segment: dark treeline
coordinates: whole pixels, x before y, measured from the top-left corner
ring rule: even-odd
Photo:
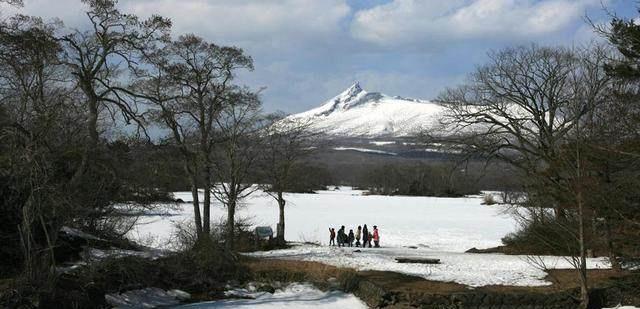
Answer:
[[[506,164],[499,162],[486,162],[478,158],[467,160],[460,155],[441,153],[435,153],[434,157],[418,158],[399,156],[388,156],[355,152],[337,151],[330,149],[320,149],[308,158],[308,164],[315,166],[318,171],[322,172],[323,177],[313,176],[321,180],[324,185],[340,185],[351,186],[367,190],[372,194],[394,195],[456,197],[473,194],[479,194],[481,190],[505,191],[510,192],[520,190],[522,180],[517,171]]]
[[[428,164],[421,163],[417,164],[385,165],[372,169],[365,175],[364,180],[366,185],[373,193],[395,195],[434,196],[460,196],[478,193],[478,189],[472,178],[461,169],[454,164]]]

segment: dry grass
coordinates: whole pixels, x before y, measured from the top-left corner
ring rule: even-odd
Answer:
[[[464,285],[452,282],[446,282],[432,281],[419,277],[406,275],[394,272],[376,271],[365,271],[360,273],[362,277],[376,283],[385,289],[391,291],[395,291],[408,293],[415,292],[422,292],[427,291],[433,294],[447,294],[455,292],[461,292],[466,290],[466,286]]]
[[[257,259],[251,259],[244,262],[247,266],[258,278],[266,280],[274,280],[286,282],[295,281],[309,281],[316,284],[323,284],[330,278],[348,278],[355,273],[360,280],[366,280],[374,283],[389,291],[408,293],[417,292],[428,292],[434,294],[444,294],[467,291],[468,287],[464,285],[452,282],[443,282],[426,280],[423,278],[391,272],[375,271],[364,271],[358,272],[349,268],[339,268],[316,262],[285,260]],[[549,293],[574,289],[579,287],[578,277],[576,271],[571,269],[559,270],[550,270],[547,280],[551,281],[553,285],[538,287],[526,287],[494,285],[481,287],[475,290],[493,292],[528,292]],[[589,270],[589,285],[593,287],[601,286],[615,278],[627,276],[628,272],[618,272],[611,270]]]
[[[578,274],[574,269],[555,269],[549,271],[545,279],[551,282],[553,284],[547,286],[531,287],[505,286],[496,285],[480,287],[480,290],[499,292],[538,292],[542,293],[549,292],[557,292],[578,289],[580,286]],[[630,275],[628,272],[619,272],[608,269],[597,269],[588,271],[589,287],[598,287],[610,282],[615,278],[619,278]]]
[[[244,263],[255,276],[262,279],[283,281],[287,282],[304,280],[314,282],[322,282],[332,278],[337,278],[341,273],[348,272],[353,272],[354,270],[346,268],[340,268],[316,262],[268,259],[247,259]]]

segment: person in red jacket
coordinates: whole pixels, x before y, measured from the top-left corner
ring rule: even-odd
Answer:
[[[373,228],[373,236],[374,246],[377,248],[379,248],[379,240],[380,242],[379,232],[377,226],[374,225]]]

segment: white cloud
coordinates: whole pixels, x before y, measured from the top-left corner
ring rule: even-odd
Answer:
[[[381,45],[388,45],[398,43],[411,43],[474,40],[511,40],[521,38],[529,39],[555,33],[566,29],[581,18],[587,8],[601,4],[599,0],[545,0],[541,1],[527,0],[455,0],[449,1],[427,0],[394,0],[392,2],[357,12],[351,26],[352,35],[358,39]]]
[[[345,0],[324,0],[320,1],[310,0],[181,0],[120,0],[118,5],[123,12],[135,14],[144,17],[156,14],[171,18],[174,25],[173,30],[175,34],[193,33],[222,44],[233,44],[245,47],[259,47],[270,48],[293,47],[305,43],[331,39],[344,30],[340,23],[352,13]],[[85,15],[86,5],[79,0],[25,0],[24,8],[10,8],[6,5],[0,5],[0,10],[5,11],[1,14],[7,16],[17,12],[49,18],[58,17],[71,27],[81,27],[87,24]]]
[[[130,0],[121,2],[124,10],[132,12],[141,16],[147,16],[153,13],[169,17],[173,20],[175,32],[180,33],[192,32],[212,40],[229,44],[239,44],[266,47],[280,47],[287,44],[296,44],[301,41],[310,41],[330,37],[341,31],[340,22],[350,14],[350,8],[344,0],[285,0],[281,1],[269,0],[236,0],[232,1],[214,0]]]
[[[72,27],[78,27],[86,17],[83,12],[84,12],[85,6],[78,0],[58,0],[54,1],[48,0],[24,0],[24,7],[10,6],[6,4],[0,4],[0,13],[6,17],[17,13],[36,16],[40,16],[46,19],[58,18],[65,22],[65,25]]]

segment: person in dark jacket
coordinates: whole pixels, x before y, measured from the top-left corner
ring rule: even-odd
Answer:
[[[346,237],[347,235],[345,233],[345,226],[341,226],[341,227],[338,232],[338,246],[340,247],[345,245],[346,241]]]
[[[354,233],[352,229],[351,228],[347,238],[348,243],[349,247],[352,247],[353,246],[354,238],[355,238]]]
[[[331,245],[335,246],[335,239],[336,235],[335,230],[334,228],[329,228],[330,235],[330,239],[329,243],[330,247]]]
[[[363,248],[367,246],[366,245],[368,240],[368,237],[369,233],[368,230],[366,223],[363,227],[362,232],[362,241],[363,239],[362,246]]]

